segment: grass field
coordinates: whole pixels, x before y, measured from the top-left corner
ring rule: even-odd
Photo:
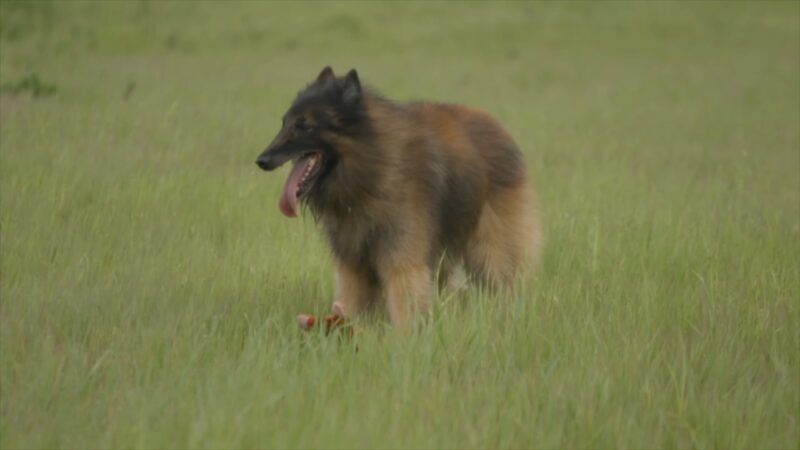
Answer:
[[[330,447],[567,448],[798,448],[800,440],[800,3],[376,3],[7,2],[0,2],[0,448]],[[398,101],[423,98],[465,103],[490,111],[508,127],[524,151],[540,201],[547,241],[539,270],[520,279],[512,295],[442,293],[430,323],[417,333],[395,333],[384,318],[362,322],[353,343],[299,332],[293,318],[299,312],[326,312],[332,300],[332,267],[324,240],[309,217],[289,221],[278,212],[278,196],[287,171],[266,176],[252,163],[278,129],[280,118],[296,92],[327,63],[340,72],[356,66],[362,79]]]

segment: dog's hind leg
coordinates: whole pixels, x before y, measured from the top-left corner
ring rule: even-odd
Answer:
[[[533,204],[532,194],[524,183],[517,187],[494,192],[484,205],[476,228],[468,243],[465,261],[469,275],[485,286],[493,288],[502,287],[509,287],[526,262],[530,262],[536,256],[540,232]]]
[[[465,289],[468,284],[468,278],[461,258],[453,258],[445,256],[439,266],[436,277],[437,281],[437,286],[440,291],[445,290],[459,291]]]

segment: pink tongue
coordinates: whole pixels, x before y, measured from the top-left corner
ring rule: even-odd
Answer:
[[[297,202],[297,192],[304,173],[310,161],[310,158],[301,158],[294,166],[283,188],[279,202],[279,206],[283,214],[290,218],[296,216]]]

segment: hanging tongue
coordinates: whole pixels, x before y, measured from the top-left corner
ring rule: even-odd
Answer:
[[[279,206],[283,214],[290,218],[296,216],[297,202],[297,194],[307,167],[312,161],[312,157],[303,157],[296,162],[283,188],[279,202]]]

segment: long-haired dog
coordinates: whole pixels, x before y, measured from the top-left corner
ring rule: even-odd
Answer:
[[[488,114],[466,106],[427,102],[396,103],[362,86],[355,69],[338,78],[330,67],[325,67],[314,81],[301,91],[283,118],[282,129],[257,160],[258,167],[270,171],[292,160],[293,166],[280,196],[279,207],[285,216],[295,217],[299,202],[304,202],[326,231],[336,265],[337,277],[336,301],[350,317],[385,296],[390,319],[394,325],[403,325],[412,313],[429,310],[436,271],[442,283],[459,270],[481,284],[492,286],[508,286],[539,248],[540,234],[532,190],[526,179],[526,168],[520,151],[509,134]]]

